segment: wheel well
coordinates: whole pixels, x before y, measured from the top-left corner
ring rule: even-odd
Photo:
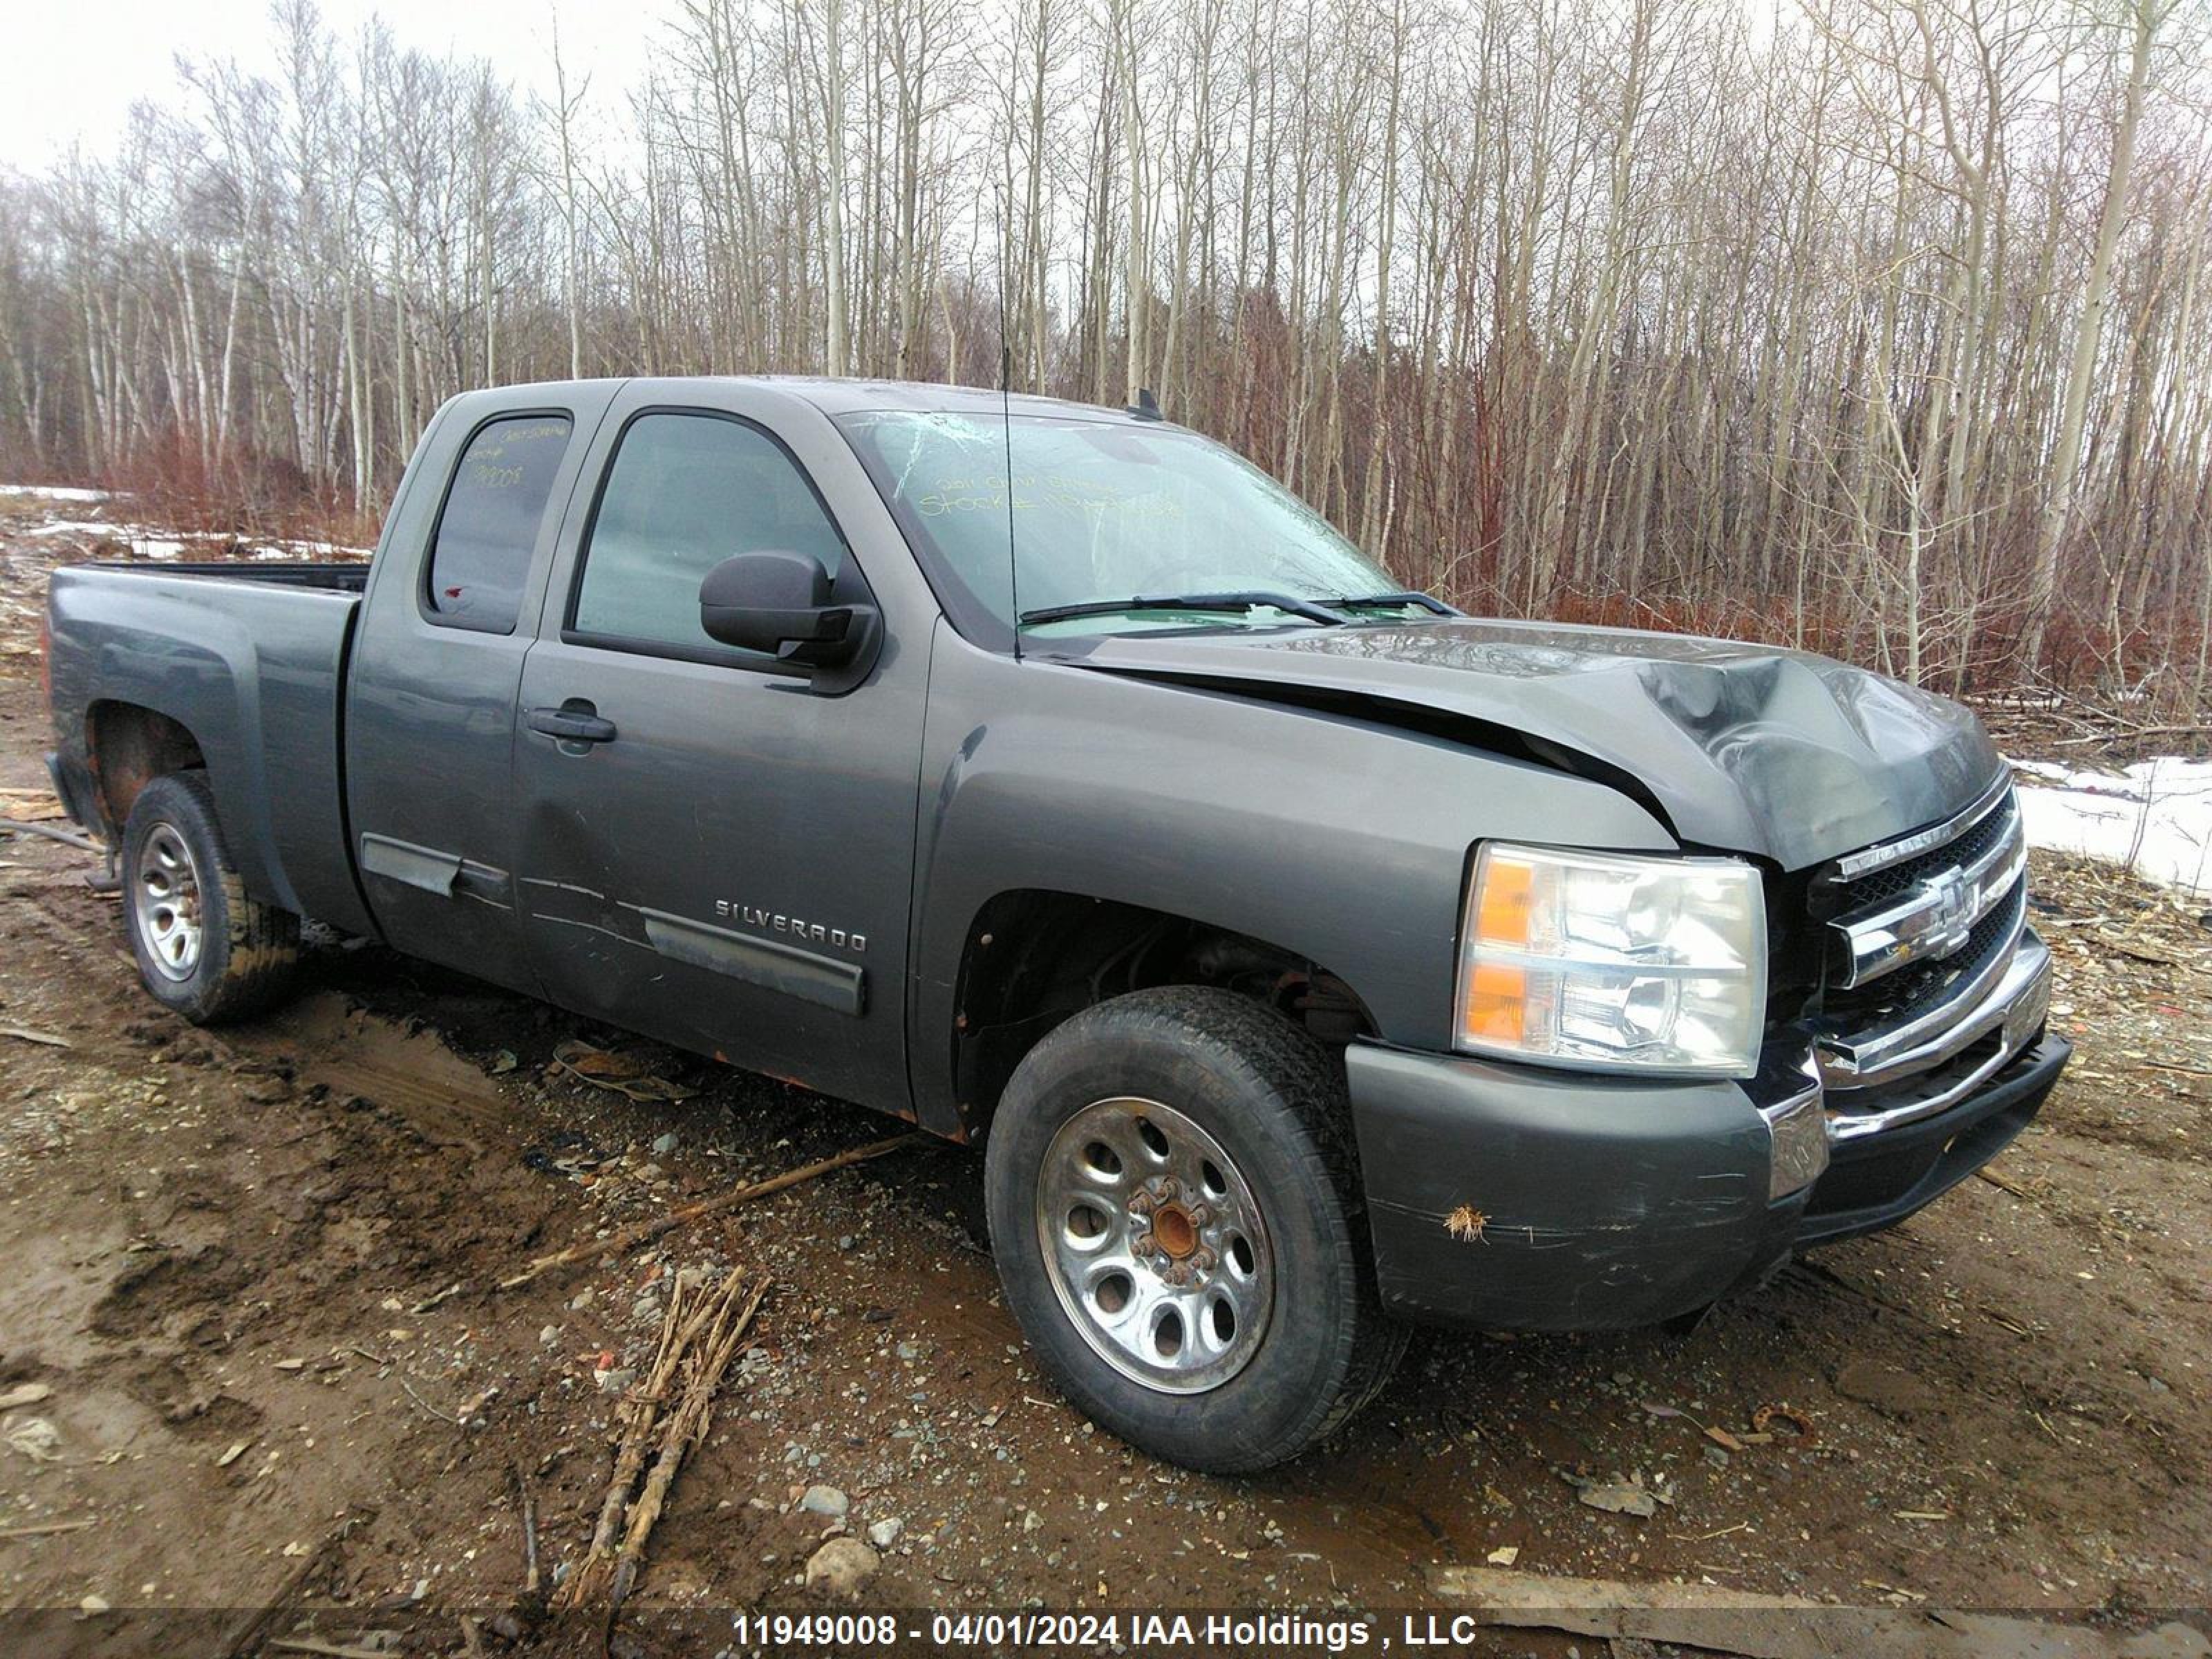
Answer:
[[[97,702],[87,714],[87,758],[99,805],[112,839],[119,833],[139,793],[154,780],[172,772],[206,766],[205,756],[191,732],[176,720],[142,706],[115,702]]]
[[[1048,890],[1019,890],[998,895],[981,908],[969,930],[957,983],[953,1065],[956,1093],[969,1134],[981,1133],[1020,1059],[1056,1025],[1079,1011],[1127,992],[1170,984],[1209,985],[1232,991],[1283,1012],[1325,1045],[1334,1048],[1377,1029],[1366,1007],[1344,980],[1296,952],[1217,926],[1143,907]]]

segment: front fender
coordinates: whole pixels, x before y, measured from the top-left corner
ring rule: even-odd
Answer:
[[[1389,1043],[1435,1049],[1449,1048],[1455,944],[1468,848],[1480,838],[1503,837],[1627,850],[1673,848],[1674,838],[1646,810],[1604,785],[1417,733],[1243,696],[981,652],[941,628],[935,651],[921,783],[910,1043],[922,1121],[957,1133],[963,1104],[953,1098],[950,1041],[960,961],[973,920],[994,895],[1012,888],[1052,889],[1147,907],[1264,940],[1324,965],[1352,988]]]

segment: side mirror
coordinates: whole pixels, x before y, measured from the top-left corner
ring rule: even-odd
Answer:
[[[701,624],[708,637],[736,647],[773,654],[781,660],[809,667],[833,667],[849,660],[865,640],[866,606],[832,604],[830,575],[817,557],[804,552],[775,550],[742,553],[721,562],[707,574],[700,588]]]

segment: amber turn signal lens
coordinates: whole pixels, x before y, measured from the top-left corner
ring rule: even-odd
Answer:
[[[1480,963],[1467,975],[1466,1003],[1462,1012],[1462,1034],[1503,1042],[1518,1042],[1522,1036],[1526,990],[1526,972],[1519,968]]]
[[[1534,870],[1528,863],[1507,858],[1493,857],[1486,860],[1480,878],[1475,939],[1485,945],[1525,945],[1528,941]]]

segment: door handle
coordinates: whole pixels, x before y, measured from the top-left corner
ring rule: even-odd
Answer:
[[[592,704],[582,699],[571,699],[557,708],[538,708],[526,710],[526,721],[531,730],[563,741],[588,744],[613,741],[618,734],[616,724],[598,715]]]

